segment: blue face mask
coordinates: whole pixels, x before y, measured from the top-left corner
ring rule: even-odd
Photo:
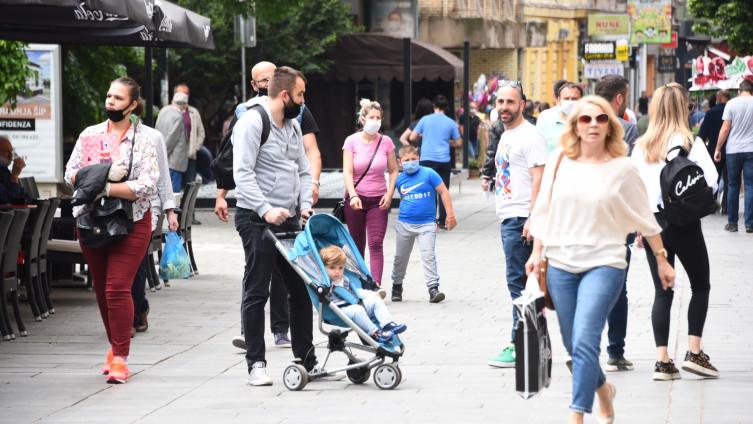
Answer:
[[[415,174],[419,169],[420,168],[419,161],[415,160],[411,160],[413,161],[406,161],[402,162],[403,169],[407,174],[412,175],[410,174]]]

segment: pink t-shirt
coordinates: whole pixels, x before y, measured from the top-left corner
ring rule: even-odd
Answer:
[[[379,149],[367,174],[360,183],[356,186],[356,192],[360,195],[368,197],[380,197],[387,193],[385,174],[387,167],[389,155],[394,154],[395,147],[390,137],[378,134],[373,143],[367,144],[362,138],[360,133],[355,133],[346,138],[342,149],[352,152],[353,156],[353,183],[357,182],[366,169],[379,141],[379,137],[383,137]]]

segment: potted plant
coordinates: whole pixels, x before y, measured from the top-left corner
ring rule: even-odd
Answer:
[[[476,179],[480,177],[479,162],[477,159],[473,158],[474,159],[469,159],[468,164],[468,179]]]

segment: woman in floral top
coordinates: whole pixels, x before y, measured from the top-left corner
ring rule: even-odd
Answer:
[[[157,131],[140,123],[131,124],[131,115],[139,115],[144,110],[140,101],[140,87],[132,78],[124,77],[112,82],[107,94],[105,109],[108,121],[86,128],[79,137],[66,167],[65,180],[71,186],[75,186],[77,171],[93,163],[87,147],[93,142],[119,142],[118,148],[112,153],[112,162],[104,195],[133,201],[133,230],[123,239],[102,248],[92,248],[81,244],[82,251],[87,261],[92,278],[100,311],[111,347],[108,351],[103,373],[108,375],[108,383],[125,383],[130,375],[126,362],[129,351],[134,311],[130,287],[151,237],[150,199],[154,196],[159,176],[159,171],[153,139],[160,136]],[[85,212],[85,206],[74,209],[74,216],[78,216]],[[131,156],[134,161],[129,171]]]

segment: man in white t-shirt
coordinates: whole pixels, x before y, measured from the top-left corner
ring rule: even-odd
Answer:
[[[513,300],[520,296],[525,287],[526,278],[525,264],[532,251],[532,238],[529,232],[528,218],[538,193],[544,166],[547,158],[546,140],[534,126],[523,118],[525,103],[520,83],[516,81],[501,81],[497,96],[497,108],[505,129],[500,139],[495,157],[496,173],[494,186],[495,194],[496,212],[501,222],[501,236],[505,258],[507,285]],[[500,367],[515,367],[515,351],[513,343],[516,320],[513,311],[513,329],[510,339],[510,345],[506,347],[496,356],[488,361],[489,366]],[[488,190],[489,178],[482,179],[482,189]]]
[[[753,82],[745,79],[739,86],[740,92],[738,96],[727,103],[722,116],[723,122],[719,135],[713,159],[717,162],[721,161],[721,152],[726,141],[726,159],[728,184],[727,199],[727,208],[728,222],[725,226],[725,230],[732,232],[738,231],[740,179],[742,178],[744,185],[744,223],[747,233],[753,233]]]

